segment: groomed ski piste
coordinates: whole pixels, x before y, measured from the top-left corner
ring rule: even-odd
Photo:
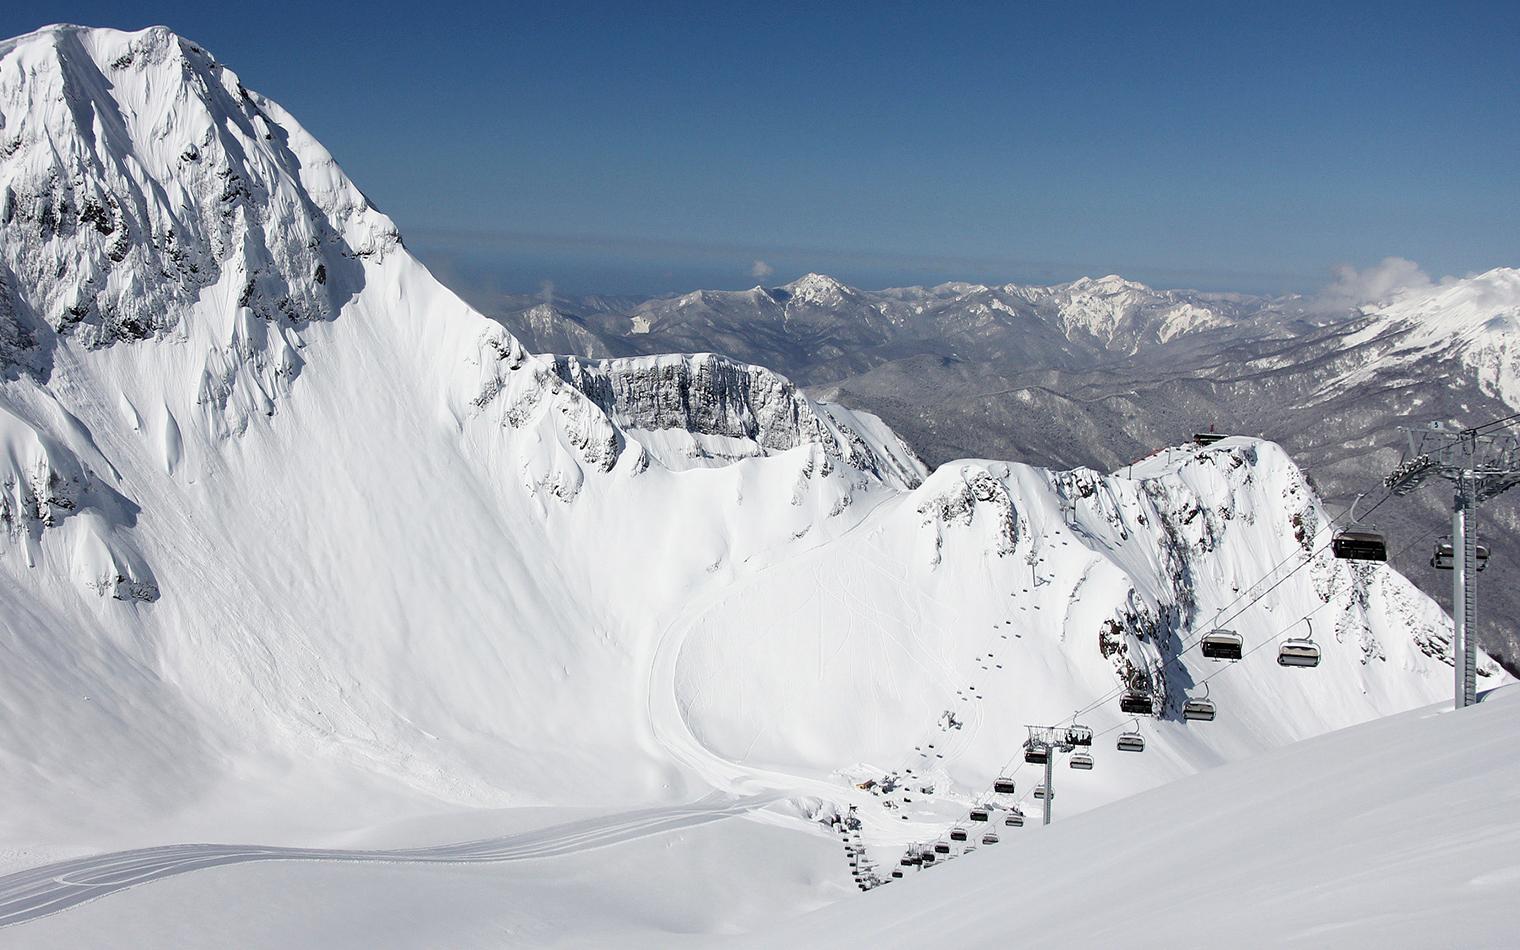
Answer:
[[[1276,948],[1286,946],[1499,948],[1513,945],[1512,911],[1520,880],[1520,761],[1512,753],[1520,728],[1520,689],[1510,686],[1488,692],[1479,705],[1456,713],[1444,703],[1322,736],[1172,783],[1032,833],[1021,846],[991,850],[881,890],[739,936],[651,931],[651,922],[693,924],[701,912],[671,913],[664,872],[711,900],[754,905],[756,888],[785,888],[773,880],[751,877],[740,887],[720,891],[686,879],[645,840],[607,862],[595,862],[582,847],[639,837],[606,821],[556,827],[511,841],[417,854],[276,856],[260,850],[245,861],[312,862],[230,867],[179,878],[42,921],[25,932],[31,947],[190,945],[213,933],[222,944],[248,947],[543,946],[821,947],[1021,946],[1062,948],[1215,946]],[[496,847],[496,862],[561,854],[535,870],[567,882],[562,894],[510,865],[454,865]],[[732,837],[721,844],[750,859],[777,843]],[[160,874],[135,855],[129,866],[147,882]],[[712,846],[676,833],[681,847]],[[647,815],[652,824],[693,819]],[[0,897],[15,906],[9,882]]]
[[[1275,444],[1242,438],[1165,448],[1123,473],[1059,472],[994,460],[961,460],[929,473],[877,418],[812,401],[774,373],[712,357],[660,357],[577,368],[536,356],[437,283],[317,142],[198,46],[159,28],[132,34],[59,26],[0,44],[0,189],[6,208],[0,315],[0,763],[0,942],[15,945],[478,946],[681,942],[771,929],[823,906],[878,907],[930,880],[1013,863],[1038,876],[1037,843],[1117,810],[1328,732],[1434,704],[1451,693],[1450,619],[1395,571],[1333,559],[1328,540],[1348,519],[1321,506],[1308,479]],[[887,873],[910,847],[942,840],[1005,774],[1018,789],[995,804],[1032,817],[993,846],[861,896],[865,864]],[[1098,733],[1093,771],[1059,770],[1053,827],[1035,828],[1032,770],[1019,766],[1026,726],[1078,721]],[[1249,651],[1238,664],[1202,659],[1197,638],[1217,624],[1240,632]],[[1275,645],[1310,632],[1324,653],[1316,670],[1280,668]],[[1182,702],[1205,691],[1220,711],[1215,722],[1184,721]],[[1138,688],[1155,699],[1151,716],[1119,714],[1118,694]],[[1146,736],[1144,754],[1117,754],[1113,739],[1130,728]],[[1186,807],[1151,822],[1187,828]],[[1508,680],[1485,660],[1482,687]]]

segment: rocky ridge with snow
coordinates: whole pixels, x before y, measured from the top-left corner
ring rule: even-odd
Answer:
[[[894,487],[911,489],[921,482],[926,471],[909,447],[873,418],[811,401],[789,380],[760,366],[740,364],[712,353],[588,361],[566,356],[554,357],[554,372],[582,392],[626,431],[635,431],[641,444],[653,451],[666,467],[680,469],[695,461],[725,461],[786,451],[810,444],[819,446],[830,459],[841,461]],[[679,432],[683,451],[676,453],[665,452],[661,433]]]
[[[558,299],[539,324],[526,325],[517,302],[501,301],[497,315],[531,340],[604,352],[706,349],[783,368],[821,400],[869,409],[899,433],[931,466],[968,455],[1003,457],[1058,467],[1086,465],[1110,470],[1208,426],[1278,440],[1303,462],[1336,508],[1347,507],[1397,462],[1405,438],[1398,427],[1440,421],[1474,425],[1520,409],[1513,339],[1520,302],[1520,269],[1499,268],[1483,274],[1410,290],[1374,307],[1327,309],[1316,300],[1157,290],[1114,276],[1045,287],[964,283],[865,292],[812,274],[807,297],[815,303],[806,320],[788,320],[784,305],[794,285],[729,293],[708,291],[646,302]],[[1442,492],[1429,491],[1379,512],[1395,541],[1396,565],[1442,602],[1449,599],[1450,577],[1428,568],[1429,550],[1450,519]],[[1500,585],[1479,618],[1483,641],[1509,657],[1520,657],[1520,636],[1502,621],[1520,607],[1515,585]],[[1483,513],[1494,549],[1520,546],[1520,516],[1507,498]],[[549,327],[571,325],[580,337],[553,336]],[[635,309],[640,331],[628,330]]]

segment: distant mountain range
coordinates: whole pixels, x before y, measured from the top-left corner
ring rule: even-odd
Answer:
[[[1158,290],[1114,275],[1050,286],[953,284],[866,291],[815,273],[776,288],[695,292],[664,298],[503,298],[487,308],[532,350],[595,357],[707,351],[774,368],[808,388],[810,396],[877,414],[932,466],[963,457],[1009,459],[1056,467],[1087,466],[1110,471],[1201,429],[1248,434],[1278,440],[1309,470],[1335,508],[1347,506],[1398,462],[1403,426],[1448,420],[1470,425],[1520,410],[1520,269],[1503,269],[1406,293],[1381,306],[1328,309],[1309,298]],[[1448,607],[1450,576],[1428,567],[1429,549],[1447,529],[1450,498],[1433,487],[1378,510],[1399,568]],[[1520,654],[1520,635],[1503,619],[1520,609],[1513,585],[1493,583],[1513,568],[1485,573],[1480,621],[1485,642],[1513,662]],[[1502,497],[1486,506],[1481,519],[1499,557],[1520,559],[1520,523],[1513,498]]]

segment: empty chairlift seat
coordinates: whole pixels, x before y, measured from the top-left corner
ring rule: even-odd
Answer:
[[[1437,545],[1430,561],[1431,566],[1440,570],[1454,570],[1457,556],[1454,545],[1451,541],[1442,539]],[[1489,548],[1481,542],[1475,546],[1475,552],[1477,571],[1485,570],[1489,555]]]
[[[1120,735],[1117,741],[1117,750],[1123,752],[1143,752],[1145,748],[1145,739],[1139,732],[1125,732]]]
[[[1131,690],[1123,694],[1120,699],[1121,711],[1128,714],[1137,714],[1152,715],[1154,711],[1151,695],[1144,692]]]
[[[1015,794],[1015,783],[1013,779],[1009,777],[1000,777],[994,780],[993,790],[995,794],[1002,795],[1010,795]]]
[[[1094,766],[1094,759],[1090,754],[1082,753],[1074,753],[1069,760],[1069,767],[1073,769],[1082,770],[1092,770]]]
[[[950,840],[957,842],[963,842],[968,840],[968,833],[966,829],[961,827],[956,827],[951,830],[950,835]]]
[[[935,843],[933,851],[934,854],[949,854],[951,849],[950,844],[947,842],[940,841]]]
[[[1216,708],[1213,702],[1205,698],[1190,698],[1185,703],[1183,709],[1184,718],[1188,720],[1213,721],[1216,717]]]
[[[1386,544],[1383,535],[1376,532],[1360,530],[1345,530],[1337,533],[1332,540],[1332,550],[1335,558],[1365,561],[1386,562],[1387,558]]]
[[[972,822],[988,822],[990,818],[990,810],[985,807],[975,807],[970,812],[969,817]]]
[[[981,841],[982,845],[993,845],[998,843],[1000,839],[996,833],[988,832],[982,836]]]
[[[1243,654],[1243,638],[1232,630],[1224,629],[1215,629],[1206,634],[1201,641],[1202,654],[1207,658],[1220,660],[1237,661],[1241,659]]]
[[[1054,797],[1053,793],[1048,793],[1044,785],[1040,785],[1035,788],[1034,793],[1034,797],[1039,800],[1045,800],[1048,796],[1052,801]]]
[[[1006,816],[1004,822],[1004,826],[1016,828],[1022,827],[1024,823],[1024,819],[1022,814],[1014,813]]]
[[[1310,639],[1293,638],[1284,642],[1279,648],[1278,663],[1282,666],[1311,668],[1319,665],[1321,656],[1320,648]]]
[[[904,877],[904,873],[899,869],[894,869],[891,873],[891,877],[894,879],[901,879]]]
[[[1039,743],[1026,745],[1025,749],[1024,758],[1027,763],[1034,764],[1044,764],[1048,761],[1049,755],[1049,750],[1047,746]]]

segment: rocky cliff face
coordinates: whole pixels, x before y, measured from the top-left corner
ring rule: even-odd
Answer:
[[[676,355],[591,361],[569,356],[555,356],[552,364],[559,377],[576,387],[669,467],[681,469],[696,463],[711,464],[785,451],[807,445],[817,445],[826,455],[900,488],[913,488],[926,472],[908,447],[873,417],[810,400],[788,379],[763,367],[736,362],[713,354]],[[656,434],[678,432],[694,437],[676,445]]]

